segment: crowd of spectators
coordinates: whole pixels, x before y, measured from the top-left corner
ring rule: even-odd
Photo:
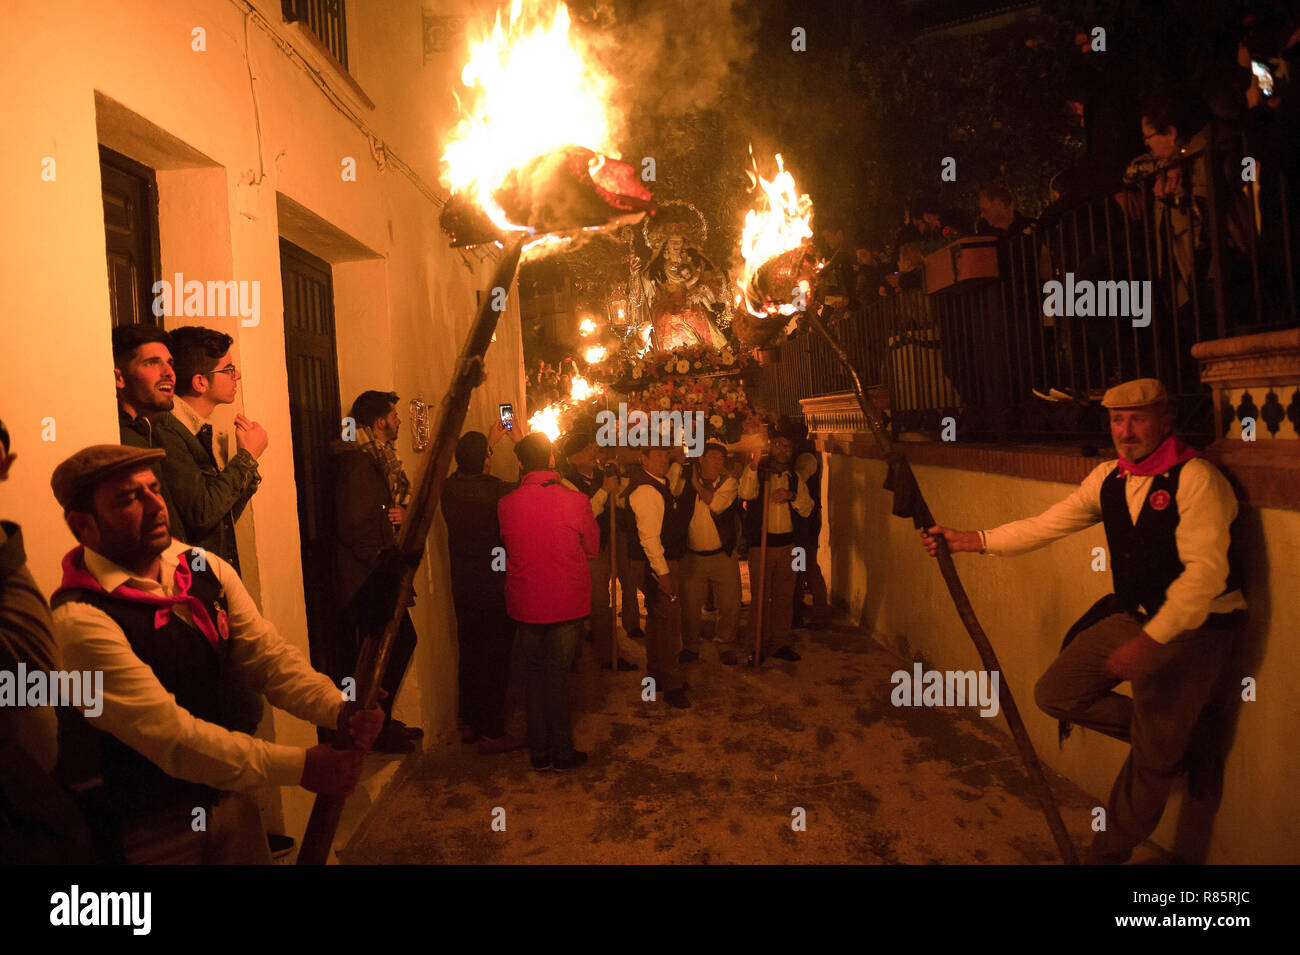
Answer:
[[[1168,63],[1148,64],[1140,48],[1095,49],[1091,34],[1079,31],[1064,69],[1062,109],[1081,127],[1082,156],[1041,185],[1020,181],[982,183],[977,194],[978,210],[945,208],[930,195],[908,203],[897,231],[849,231],[848,276],[835,278],[849,306],[832,317],[841,317],[879,298],[926,289],[925,258],[960,238],[984,236],[999,238],[999,270],[1006,277],[1009,243],[1024,235],[1032,245],[1016,245],[1026,267],[1011,277],[1029,283],[1073,273],[1077,279],[1152,280],[1160,313],[1173,318],[1178,334],[1163,336],[1162,368],[1189,371],[1191,343],[1218,329],[1275,323],[1294,313],[1293,290],[1300,244],[1294,240],[1300,180],[1294,145],[1297,93],[1291,87],[1300,46],[1300,16],[1292,4],[1259,4],[1246,9],[1237,37],[1204,48],[1188,42],[1181,75],[1171,78]],[[1134,357],[1128,344],[1129,354],[1087,355],[1079,348],[1078,329],[1044,316],[1054,347],[1072,369],[1069,378],[1101,385]],[[835,222],[820,229],[821,256],[828,262],[842,260],[844,224]],[[1047,198],[1033,218],[1017,206],[1016,196],[1031,199],[1040,192]]]

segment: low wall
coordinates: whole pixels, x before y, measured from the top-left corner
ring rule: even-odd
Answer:
[[[1223,686],[1229,721],[1222,798],[1218,811],[1186,796],[1183,780],[1178,783],[1153,841],[1187,859],[1224,864],[1282,864],[1300,861],[1300,750],[1293,742],[1300,710],[1300,656],[1294,652],[1300,621],[1295,555],[1300,544],[1300,512],[1248,507],[1238,519],[1250,609],[1247,628]],[[924,551],[911,521],[891,516],[891,494],[883,490],[886,468],[882,460],[828,453],[824,497],[828,544],[822,555],[834,599],[886,647],[940,669],[979,669],[981,661],[961,624],[935,564]],[[1051,663],[1070,624],[1110,588],[1110,574],[1092,571],[1092,548],[1106,545],[1100,525],[1039,551],[1012,559],[959,554],[956,564],[1042,761],[1105,802],[1112,783],[1128,751],[1127,745],[1090,731],[1076,730],[1060,749],[1055,720],[1038,710],[1033,701],[1033,684]],[[944,525],[975,530],[1036,514],[1070,493],[1072,484],[947,467],[916,466],[916,476],[937,519]],[[1240,702],[1241,677],[1256,678],[1256,702]],[[1077,842],[1086,844],[1089,833],[1073,833]],[[884,684],[875,691],[887,695],[893,687]]]

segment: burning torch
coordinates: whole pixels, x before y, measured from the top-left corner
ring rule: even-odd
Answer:
[[[355,680],[357,698],[364,709],[375,705],[392,647],[414,593],[413,584],[473,390],[483,381],[483,360],[521,261],[565,249],[593,234],[634,222],[653,209],[652,197],[631,166],[618,160],[612,144],[606,105],[612,81],[588,62],[570,31],[567,7],[537,0],[513,0],[507,26],[498,15],[494,29],[473,51],[461,77],[474,104],[454,129],[444,155],[444,181],[452,193],[439,218],[454,247],[494,243],[505,250],[494,271],[433,424],[432,448],[394,551],[388,554],[362,589],[384,613],[351,614],[364,642]],[[299,864],[325,864],[346,798],[320,795],[316,799],[298,859]],[[336,746],[350,746],[346,733],[339,733]]]

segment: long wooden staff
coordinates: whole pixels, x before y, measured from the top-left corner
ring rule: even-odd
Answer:
[[[610,596],[611,662],[611,676],[618,673],[618,617],[616,595],[618,583],[617,562],[617,520],[616,503],[618,487],[614,494],[609,496],[610,531],[609,541],[610,579],[609,586]]]
[[[771,480],[764,481],[760,472],[759,476],[762,487],[761,522],[760,529],[760,561],[758,570],[757,597],[753,598],[755,622],[755,645],[753,667],[759,667],[761,660],[763,619],[766,593],[766,560],[768,544],[767,539],[768,508],[771,486]]]
[[[810,308],[803,315],[827,342],[850,375],[855,395],[866,421],[888,462],[896,493],[901,488],[912,493],[911,516],[919,527],[928,528],[936,524],[904,453],[894,448],[877,411],[867,398],[856,368],[842,346],[830,333],[818,315]],[[999,680],[1000,703],[1031,785],[1063,862],[1070,865],[1078,865],[1077,853],[1065,827],[1006,679]],[[1001,672],[997,657],[975,613],[958,574],[944,538],[936,537],[938,565],[959,616],[974,644],[987,672]]]
[[[482,361],[491,341],[519,262],[524,239],[518,239],[509,247],[494,272],[460,354],[452,380],[437,411],[433,445],[397,543],[404,564],[391,615],[380,637],[368,636],[355,673],[356,696],[365,709],[377,704],[381,681],[397,635],[411,603],[415,575],[440,501],[440,494],[467,411],[472,392],[483,379]],[[339,796],[317,795],[296,863],[303,865],[326,864],[346,799]],[[350,748],[349,733],[335,733],[336,747]]]

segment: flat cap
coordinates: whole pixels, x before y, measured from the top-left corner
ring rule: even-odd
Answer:
[[[1111,409],[1135,408],[1168,401],[1167,390],[1159,380],[1152,378],[1140,378],[1125,382],[1106,391],[1102,400],[1103,407]]]
[[[55,469],[51,478],[51,486],[57,501],[66,511],[84,490],[92,488],[105,478],[163,458],[166,453],[161,449],[148,449],[119,445],[105,445],[88,446],[60,463]]]

